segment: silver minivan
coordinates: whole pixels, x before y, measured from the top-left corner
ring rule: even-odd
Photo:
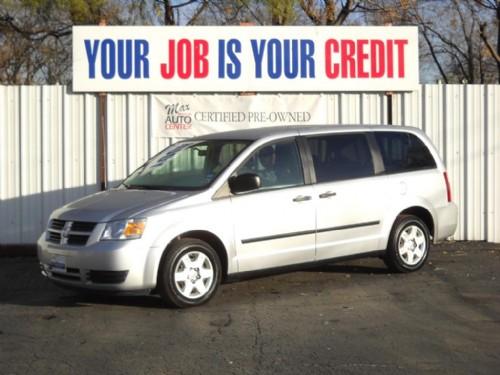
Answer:
[[[452,202],[450,187],[444,166],[431,142],[422,132],[415,128],[390,126],[304,126],[262,128],[218,133],[181,141],[165,149],[136,170],[116,188],[89,196],[68,204],[52,213],[47,228],[38,241],[38,255],[43,274],[59,285],[102,291],[147,291],[160,294],[167,304],[179,307],[197,306],[211,299],[221,282],[275,269],[299,268],[351,257],[380,256],[391,270],[399,272],[415,271],[423,266],[428,256],[431,243],[445,239],[454,233],[457,225],[457,206]]]

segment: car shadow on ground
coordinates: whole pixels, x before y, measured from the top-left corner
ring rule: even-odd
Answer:
[[[67,308],[75,308],[73,307],[83,308],[95,305],[123,306],[152,309],[163,309],[166,307],[160,297],[155,295],[131,295],[125,294],[81,293],[77,291],[69,291],[50,285],[45,293],[44,291],[35,293],[27,292],[14,296],[0,296],[0,304],[7,304],[27,306]]]
[[[119,306],[152,309],[165,309],[166,306],[157,294],[139,293],[113,293],[91,292],[65,288],[55,285],[38,274],[38,270],[31,272],[30,268],[36,268],[36,264],[25,264],[22,274],[33,274],[37,278],[26,282],[11,280],[17,285],[11,288],[15,284],[3,285],[7,288],[0,288],[0,304],[10,304],[26,306],[72,308],[77,307],[83,308],[95,305]],[[389,270],[381,263],[375,260],[366,260],[358,260],[353,263],[340,263],[326,264],[301,270],[288,270],[272,271],[250,275],[226,284],[232,284],[231,289],[237,289],[233,293],[238,294],[238,281],[250,281],[245,285],[241,284],[242,290],[248,291],[248,286],[254,283],[261,293],[263,285],[267,285],[266,279],[278,277],[283,281],[285,290],[287,274],[292,282],[300,272],[332,274],[364,274],[368,275],[375,274],[390,274]]]
[[[76,293],[71,295],[67,295],[60,297],[61,302],[70,305],[80,306],[91,305],[103,305],[126,306],[130,307],[164,309],[166,306],[158,295],[138,295],[116,294],[82,294]]]
[[[363,265],[341,264],[326,264],[307,270],[307,272],[321,272],[334,273],[357,274],[389,274],[392,272],[387,268],[383,264],[379,266],[371,265]]]

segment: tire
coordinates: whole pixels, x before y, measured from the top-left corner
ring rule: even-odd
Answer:
[[[197,306],[207,302],[215,293],[221,281],[221,263],[218,255],[214,249],[207,243],[198,239],[186,238],[185,239],[177,240],[167,249],[160,266],[158,278],[158,286],[159,292],[163,300],[168,306],[181,308]]]
[[[424,222],[416,216],[410,215],[399,215],[392,228],[384,260],[386,264],[391,271],[403,273],[415,271],[421,268],[425,263],[428,257],[430,246],[430,237],[429,230]]]

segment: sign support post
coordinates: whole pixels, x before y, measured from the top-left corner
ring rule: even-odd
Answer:
[[[99,115],[98,119],[99,125],[98,124],[99,134],[99,172],[100,190],[102,191],[107,190],[108,186],[107,179],[107,94],[104,92],[98,92],[98,103]],[[101,19],[98,26],[106,26],[106,19]]]
[[[385,94],[387,98],[387,124],[389,125],[393,125],[393,92],[386,92]]]

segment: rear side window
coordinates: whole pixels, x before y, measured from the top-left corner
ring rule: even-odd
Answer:
[[[307,138],[312,155],[316,174],[316,179],[318,183],[335,181],[372,176],[374,173],[374,168],[369,146],[364,133],[354,133],[350,134],[341,134],[318,136]]]
[[[410,133],[398,132],[373,132],[381,151],[386,172],[390,173],[394,173],[414,170],[436,168],[436,163],[430,152],[423,142],[416,136]]]

